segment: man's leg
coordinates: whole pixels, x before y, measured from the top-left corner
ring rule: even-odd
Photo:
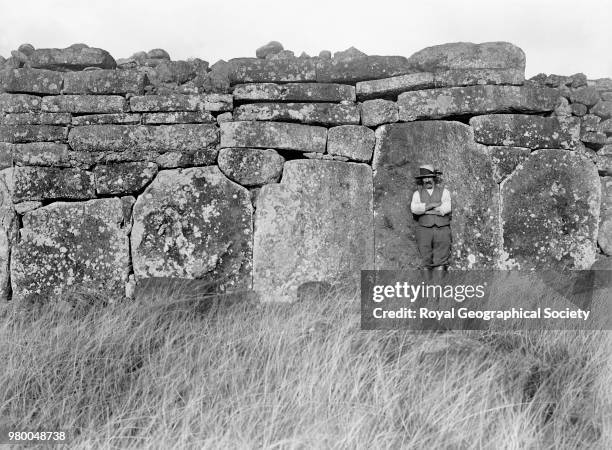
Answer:
[[[431,269],[433,262],[433,240],[434,234],[433,227],[426,227],[416,224],[415,235],[417,243],[417,246],[421,260],[421,267],[424,269]]]
[[[434,229],[433,234],[433,258],[432,266],[446,269],[450,261],[451,251],[451,244],[452,238],[450,226],[444,226],[442,227],[431,227]]]

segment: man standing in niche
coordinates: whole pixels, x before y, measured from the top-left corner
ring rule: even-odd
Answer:
[[[413,194],[411,204],[411,210],[417,223],[415,231],[418,249],[421,259],[421,267],[428,270],[447,270],[450,258],[452,241],[450,225],[451,221],[451,199],[450,192],[440,184],[440,178],[441,172],[434,169],[433,165],[427,165],[419,166],[419,174],[415,177],[417,181],[417,189]]]

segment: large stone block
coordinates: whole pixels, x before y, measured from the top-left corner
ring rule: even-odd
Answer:
[[[178,124],[176,125],[144,126],[128,125],[97,125],[76,127],[70,130],[68,141],[72,149],[78,151],[104,151],[121,152],[129,150],[134,151],[154,151],[162,153],[174,151],[187,152],[212,148],[218,143],[218,128],[211,124]]]
[[[396,123],[399,119],[398,105],[394,102],[389,100],[379,99],[367,100],[361,104],[362,125],[373,127],[386,123]]]
[[[475,141],[489,145],[495,145],[524,147],[532,149],[545,148],[562,148],[569,149],[574,147],[574,140],[570,132],[562,126],[556,117],[543,117],[532,115],[510,114],[493,114],[495,115],[477,116],[470,119],[470,125],[474,128]]]
[[[48,69],[58,71],[80,71],[88,67],[98,67],[104,69],[115,69],[116,63],[112,56],[106,51],[98,48],[82,47],[78,46],[61,49],[52,48],[48,49],[36,49],[29,55],[28,59],[31,67],[36,68]]]
[[[487,148],[493,167],[493,175],[496,182],[500,183],[515,170],[517,166],[525,160],[530,155],[531,149],[520,147],[492,146]]]
[[[399,117],[400,121],[411,121],[421,119],[434,119],[446,117],[508,112],[546,112],[554,110],[559,100],[560,95],[558,90],[547,88],[541,88],[509,86],[484,85],[439,89],[434,89],[406,92],[398,95]]]
[[[0,302],[8,300],[10,289],[10,269],[9,264],[10,260],[11,248],[16,239],[17,228],[18,224],[12,201],[13,187],[13,169],[9,168],[0,171]]]
[[[0,93],[0,111],[7,113],[25,113],[40,111],[41,100],[38,96],[23,94],[16,94]]]
[[[141,114],[117,113],[110,114],[97,114],[78,116],[72,117],[72,126],[96,125],[119,124],[123,124],[127,125],[132,124],[139,124],[141,121]]]
[[[231,84],[248,83],[255,83],[312,82],[317,81],[314,60],[305,58],[290,58],[284,59],[266,60],[254,58],[237,58],[229,61],[229,79]]]
[[[598,237],[597,242],[603,253],[609,256],[612,256],[612,176],[605,177],[600,177],[601,183],[601,201]]]
[[[66,112],[79,114],[80,113],[123,113],[126,109],[126,102],[123,97],[115,95],[107,95],[103,96],[97,95],[63,95],[59,96],[47,96],[42,99],[41,110],[49,112]]]
[[[365,126],[353,125],[345,125],[328,129],[328,136],[327,153],[333,155],[346,157],[352,160],[363,162],[369,162],[372,156],[375,143],[375,132]]]
[[[247,102],[256,102],[260,101],[269,102],[337,102],[346,101],[353,102],[356,100],[355,87],[341,84],[325,83],[288,83],[284,84],[264,83],[251,83],[249,84],[242,84],[234,86],[233,95],[235,101]]]
[[[75,287],[93,289],[98,295],[104,294],[114,298],[120,298],[124,295],[125,285],[128,279],[130,258],[128,237],[129,227],[125,222],[121,200],[116,198],[90,200],[86,202],[58,202],[24,214],[20,241],[14,248],[11,260],[11,274],[13,298],[20,300],[47,301],[67,290]]]
[[[612,101],[599,101],[596,105],[591,108],[591,114],[594,114],[605,120],[612,118]]]
[[[32,142],[34,143],[16,144],[6,144],[11,146],[12,159],[16,165],[31,166],[44,166],[67,167],[71,167],[71,155],[68,146],[64,144],[49,142]]]
[[[140,192],[154,177],[157,173],[157,165],[153,163],[139,162],[125,163],[105,165],[97,165],[93,171],[97,193],[103,195],[131,194]]]
[[[13,165],[13,147],[15,144],[0,142],[0,170],[7,168],[11,168]]]
[[[70,114],[66,113],[10,113],[0,117],[0,124],[9,125],[67,125],[71,123],[72,118]]]
[[[146,77],[143,73],[133,70],[98,70],[94,71],[74,72],[64,73],[64,79],[63,94],[86,94],[109,95],[115,94],[122,95],[130,93],[136,95],[142,95],[147,81]]]
[[[89,199],[95,197],[95,186],[93,174],[90,172],[78,169],[66,169],[50,167],[26,167],[16,167],[14,174],[14,202],[41,200],[66,199]]]
[[[415,69],[431,72],[452,69],[518,69],[524,72],[525,66],[525,53],[518,47],[508,42],[489,42],[478,44],[464,42],[450,43],[428,47],[417,52],[407,60]]]
[[[360,270],[373,269],[372,196],[372,171],[368,165],[333,161],[305,160],[294,160],[286,163],[281,183],[263,186],[257,198],[255,221],[253,286],[264,301],[296,301],[299,285],[311,281],[333,282],[345,278],[359,280]]]
[[[21,143],[47,141],[62,141],[66,139],[67,127],[48,125],[0,125],[0,142]]]
[[[134,112],[157,112],[180,111],[231,111],[233,107],[232,95],[226,94],[212,94],[196,95],[173,94],[169,95],[160,95],[138,96],[130,98],[130,109]]]
[[[252,254],[252,208],[248,190],[228,180],[215,166],[197,168],[160,171],[155,179],[138,198],[133,210],[134,222],[131,239],[134,272],[137,280],[152,277],[171,277],[203,280],[220,284],[223,289],[251,288]]]
[[[434,74],[434,83],[436,87],[453,87],[475,85],[524,85],[524,69],[497,69],[493,68],[489,69],[480,69],[456,69],[437,71]]]
[[[270,149],[223,148],[219,153],[218,158],[218,165],[220,170],[230,179],[244,186],[259,186],[265,184],[278,182],[281,176],[285,159],[275,151]]]
[[[143,124],[151,125],[164,124],[196,123],[215,123],[216,121],[215,117],[208,111],[176,111],[172,112],[144,113],[142,118]]]
[[[220,124],[221,132],[221,147],[270,148],[324,153],[326,147],[327,131],[324,127],[285,123],[255,122],[241,121],[243,122],[227,122]]]
[[[291,122],[295,121],[310,124],[334,125],[353,124],[360,124],[360,111],[358,105],[354,104],[318,103],[256,103],[252,104],[241,105],[234,110],[234,120],[243,121],[282,121]]]
[[[58,94],[61,92],[63,80],[62,74],[55,71],[24,68],[20,68],[2,72],[0,72],[1,87],[8,92],[31,94]]]
[[[501,185],[502,204],[501,215],[503,234],[504,265],[509,268],[528,269],[534,268],[567,270],[572,269],[589,269],[595,260],[601,193],[601,188],[597,170],[587,157],[576,152],[556,149],[534,151]]]
[[[499,252],[500,232],[498,224],[499,192],[493,176],[493,167],[485,148],[474,142],[471,128],[458,122],[424,121],[415,123],[383,125],[376,130],[377,142],[373,159],[374,179],[374,203],[376,258],[376,270],[394,270],[418,268],[420,263],[415,236],[416,222],[411,214],[410,205],[412,195],[416,188],[414,176],[418,174],[418,167],[423,164],[432,164],[443,172],[443,184],[451,193],[453,209],[451,226],[453,239],[452,266],[460,268],[479,268],[494,267]]]
[[[371,56],[364,56],[350,59],[330,60],[319,60],[317,64],[316,82],[341,83],[353,84],[360,81],[373,80],[392,77],[417,72],[404,56],[379,56],[373,55]]]
[[[376,80],[363,81],[356,84],[356,90],[357,96],[360,101],[365,100],[385,97],[396,98],[398,94],[408,91],[434,88],[434,77],[432,73],[426,72],[419,72],[410,74]]]

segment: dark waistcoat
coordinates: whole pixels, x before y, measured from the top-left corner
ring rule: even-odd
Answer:
[[[418,223],[422,226],[426,227],[441,226],[445,226],[450,225],[451,217],[450,213],[443,216],[427,214],[418,215]],[[424,203],[441,202],[443,189],[441,186],[435,185],[431,196],[428,192],[426,188],[419,187],[420,202]]]

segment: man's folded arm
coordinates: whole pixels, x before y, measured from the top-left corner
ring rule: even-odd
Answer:
[[[441,215],[445,215],[451,212],[452,208],[451,207],[451,199],[450,192],[445,188],[443,191],[441,200],[441,204],[438,208],[439,211]]]
[[[420,197],[418,191],[415,191],[413,194],[411,204],[411,211],[413,214],[420,215],[425,213],[426,204],[420,201]]]

